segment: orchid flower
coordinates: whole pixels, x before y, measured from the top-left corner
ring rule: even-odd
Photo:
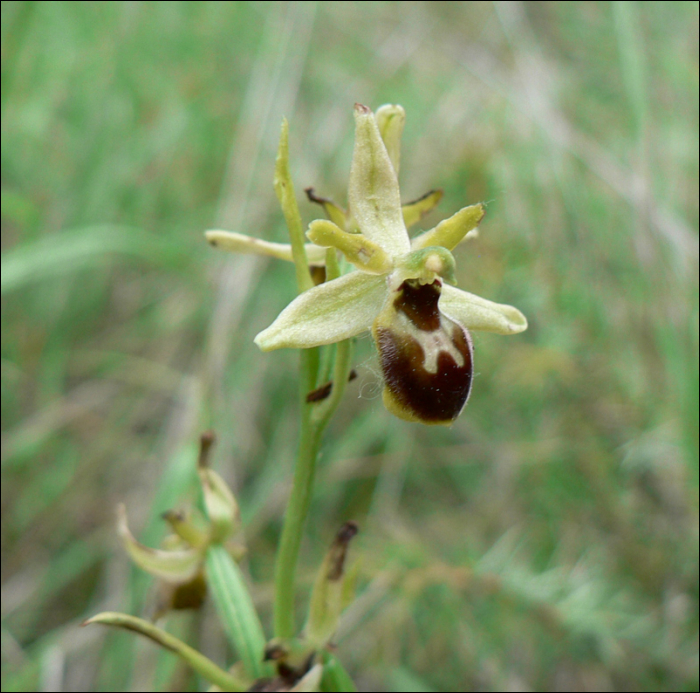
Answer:
[[[420,217],[420,205],[402,207],[398,183],[399,145],[404,116],[401,106],[384,106],[375,114],[366,106],[355,104],[355,143],[348,190],[349,215],[322,198],[314,199],[322,203],[332,220],[314,220],[307,231],[309,261],[320,261],[325,248],[336,248],[356,268],[351,272],[303,292],[285,308],[269,327],[257,335],[254,342],[264,351],[282,348],[309,348],[340,342],[370,330],[378,350],[384,380],[383,401],[389,412],[409,421],[449,425],[457,418],[469,398],[473,373],[473,347],[469,330],[483,330],[508,335],[527,329],[527,319],[513,306],[495,303],[456,288],[453,249],[479,224],[485,212],[482,204],[471,205],[411,240],[405,226]],[[214,231],[206,234],[210,242],[223,248],[265,253],[291,259],[289,246],[269,244],[236,234]],[[431,198],[423,206],[434,206],[435,192]]]

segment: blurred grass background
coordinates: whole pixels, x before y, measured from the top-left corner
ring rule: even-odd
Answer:
[[[338,633],[339,654],[363,689],[397,691],[698,690],[698,4],[694,2],[2,2],[2,690],[196,690],[198,683],[149,645],[130,636],[77,627],[86,616],[107,608],[147,614],[154,598],[150,580],[134,572],[115,540],[114,507],[123,499],[141,539],[155,545],[164,532],[158,514],[195,493],[192,478],[197,434],[208,426],[218,431],[217,466],[236,490],[244,515],[255,598],[269,627],[272,568],[296,443],[297,356],[287,350],[262,356],[251,340],[294,295],[293,266],[219,255],[203,242],[202,230],[217,226],[284,241],[285,231],[271,183],[280,119],[290,119],[293,172],[305,221],[320,216],[299,194],[307,185],[344,203],[353,137],[352,104],[398,102],[407,109],[401,176],[404,201],[441,186],[446,196],[423,228],[480,199],[490,203],[479,240],[457,251],[460,285],[490,299],[515,304],[530,318],[530,330],[516,337],[475,334],[477,376],[469,406],[453,428],[436,430],[394,420],[381,406],[377,361],[368,337],[355,350],[360,378],[351,384],[325,444],[300,571],[305,591],[333,532],[346,518],[359,521],[362,531],[353,550],[363,563],[359,596]],[[231,659],[210,606],[197,616],[177,615],[167,625],[222,665]]]

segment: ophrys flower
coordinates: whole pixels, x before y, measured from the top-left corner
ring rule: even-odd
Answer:
[[[349,211],[343,228],[331,220],[312,221],[307,236],[313,245],[307,247],[311,256],[321,258],[320,248],[337,248],[357,269],[300,294],[255,341],[263,351],[284,348],[308,348],[339,342],[370,330],[377,346],[384,380],[383,400],[387,408],[398,417],[429,424],[452,424],[469,398],[473,373],[473,349],[469,329],[509,334],[521,333],[528,325],[523,313],[511,306],[494,303],[455,287],[454,259],[450,251],[477,226],[485,213],[482,204],[467,207],[411,241],[407,233],[398,184],[398,145],[403,122],[403,109],[397,106],[382,107],[376,117],[367,106],[355,105],[356,136],[348,190]],[[386,113],[395,114],[401,125],[393,128]],[[225,247],[226,235],[209,238]],[[278,257],[287,252],[280,245]]]

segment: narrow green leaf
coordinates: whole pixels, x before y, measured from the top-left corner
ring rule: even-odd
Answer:
[[[265,635],[243,576],[238,566],[222,546],[214,545],[207,550],[206,559],[206,566],[208,582],[220,618],[231,643],[238,654],[247,673],[256,679],[263,676],[266,668],[263,662],[264,650],[266,642]]]
[[[174,636],[144,620],[127,614],[112,612],[103,612],[85,621],[82,625],[89,625],[95,623],[114,626],[135,632],[143,635],[179,657],[194,670],[213,684],[225,691],[245,691],[247,686],[219,667],[206,657]]]

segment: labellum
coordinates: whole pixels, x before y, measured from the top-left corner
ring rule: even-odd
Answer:
[[[383,397],[385,405],[392,413],[406,420],[428,424],[450,425],[459,415],[469,397],[473,373],[473,348],[470,336],[466,329],[440,312],[438,305],[442,284],[438,278],[430,284],[410,279],[403,282],[396,291],[390,293],[387,302],[374,323],[373,333],[379,352],[381,366],[385,382]]]

